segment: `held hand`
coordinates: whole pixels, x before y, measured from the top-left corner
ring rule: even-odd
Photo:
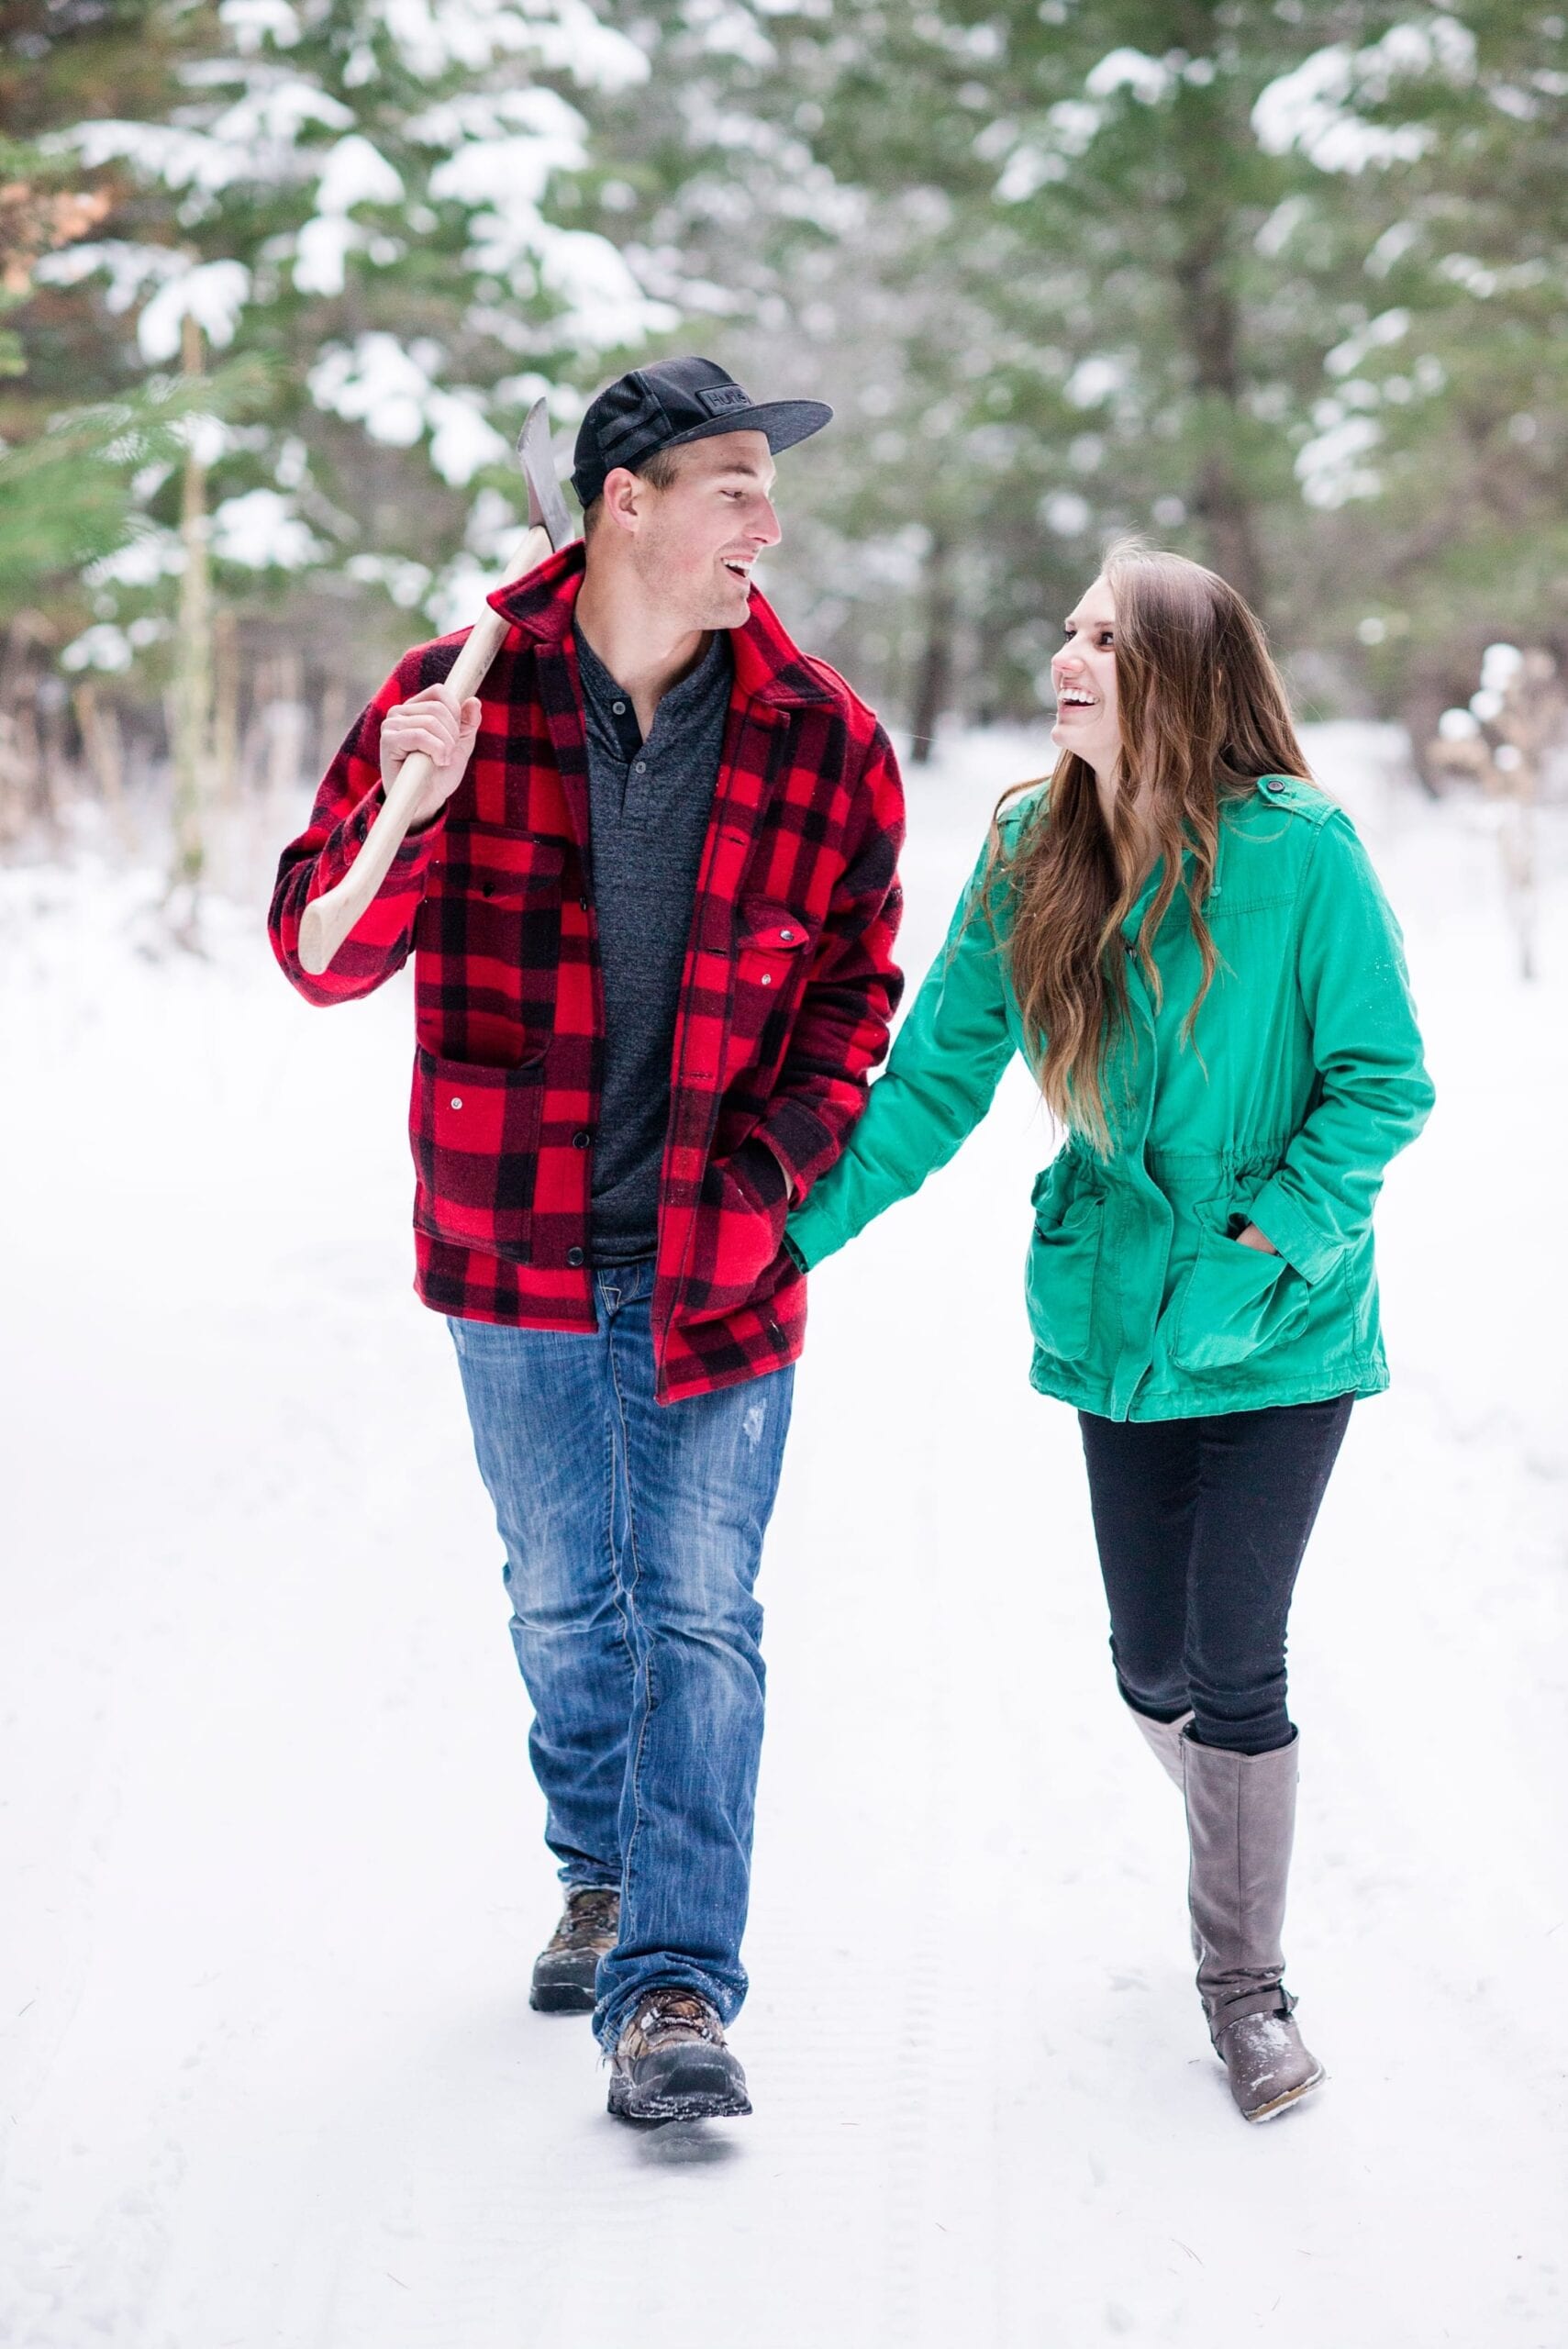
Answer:
[[[1254,1223],[1248,1222],[1240,1232],[1236,1235],[1238,1243],[1272,1255],[1278,1254],[1278,1251]]]
[[[384,788],[389,790],[406,759],[417,752],[428,753],[433,768],[416,806],[410,828],[428,822],[457,788],[465,773],[481,722],[482,706],[478,697],[461,702],[447,685],[439,683],[388,711],[381,725],[380,761]]]

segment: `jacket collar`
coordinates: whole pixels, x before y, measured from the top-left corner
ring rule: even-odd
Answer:
[[[781,709],[830,703],[835,697],[794,643],[768,603],[753,590],[746,625],[731,633],[738,692]],[[584,573],[584,550],[580,540],[558,551],[523,579],[499,587],[487,599],[492,608],[542,649],[561,650],[570,638],[573,608]]]

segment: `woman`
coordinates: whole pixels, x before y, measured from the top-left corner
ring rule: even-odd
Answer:
[[[1212,2040],[1246,2119],[1268,2120],[1323,2077],[1294,2020],[1280,1949],[1297,1777],[1297,1735],[1286,1711],[1285,1637],[1293,1584],[1355,1399],[1385,1386],[1370,1219],[1385,1163],[1420,1130],[1432,1102],[1396,923],[1348,818],[1309,783],[1281,682],[1254,617],[1227,583],[1190,561],[1121,544],[1070,618],[1054,666],[1058,760],[1048,785],[1006,796],[979,865],[846,1153],[789,1220],[789,1244],[803,1265],[817,1264],[949,1159],[984,1113],[1012,1052],[1023,1052],[1067,1141],[1036,1183],[1027,1287],[1036,1388],[1078,1407],[1120,1696],[1186,1802],[1196,1978]]]

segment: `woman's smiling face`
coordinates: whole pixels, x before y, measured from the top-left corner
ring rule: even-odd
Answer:
[[[1113,772],[1120,752],[1115,653],[1115,606],[1106,579],[1097,577],[1065,622],[1064,642],[1052,660],[1051,672],[1058,707],[1051,738],[1058,749],[1073,751],[1105,779]]]

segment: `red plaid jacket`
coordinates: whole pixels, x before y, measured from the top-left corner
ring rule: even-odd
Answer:
[[[328,1005],[369,994],[415,953],[417,1042],[411,1108],[418,1294],[433,1309],[462,1318],[586,1332],[596,1323],[586,1250],[604,1015],[587,854],[589,819],[584,721],[571,621],[584,560],[579,545],[491,598],[513,628],[484,684],[483,721],[466,776],[439,818],[404,843],[377,897],[323,976],[305,974],[296,952],[302,910],[347,872],[380,805],[378,733],[387,709],[448,674],[465,631],[410,651],[356,725],[322,782],[306,830],[283,852],[269,930],[282,968],[308,1001]],[[653,1318],[659,1397],[664,1402],[739,1382],[795,1360],[805,1337],[806,1282],[781,1245],[788,1190],[798,1199],[840,1153],[885,1042],[903,982],[891,957],[901,905],[895,870],[904,825],[901,783],[886,735],[834,672],[795,648],[766,603],[754,595],[749,622],[734,635],[735,677],[715,799],[699,870],[673,1043],[671,1109],[662,1171]]]

